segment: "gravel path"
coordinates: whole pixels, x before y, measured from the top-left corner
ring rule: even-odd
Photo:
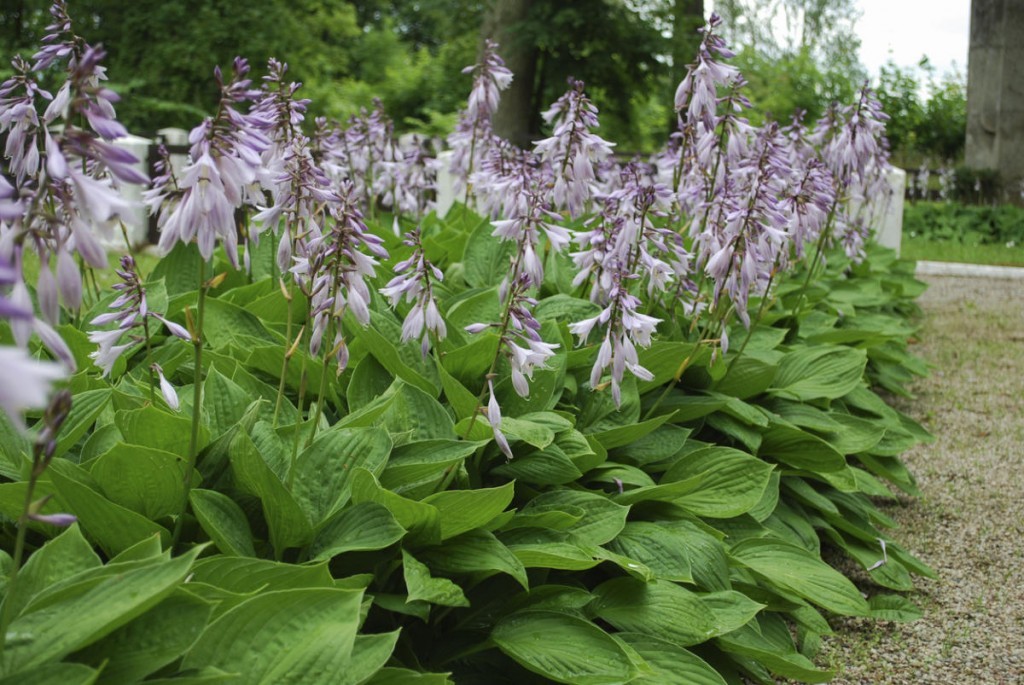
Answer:
[[[907,499],[884,509],[901,524],[894,537],[939,572],[939,580],[918,579],[919,590],[911,598],[925,610],[924,618],[910,625],[847,620],[836,623],[837,634],[826,643],[822,659],[837,669],[836,684],[1024,684],[1024,280],[927,276],[930,287],[920,300],[925,316],[917,352],[934,365],[933,375],[915,384],[916,399],[900,406],[937,436],[935,443],[918,447],[905,457],[924,495],[920,500]]]

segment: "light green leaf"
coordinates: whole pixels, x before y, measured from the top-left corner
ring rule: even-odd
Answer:
[[[515,252],[515,242],[502,240],[492,235],[494,228],[488,220],[476,227],[467,240],[462,260],[465,267],[465,279],[471,287],[485,287],[495,285],[508,273],[511,259]]]
[[[362,591],[327,588],[285,590],[261,593],[228,611],[210,624],[184,658],[182,668],[214,667],[241,675],[241,682],[253,685],[274,685],[343,682],[349,668],[359,620]]]
[[[496,624],[490,636],[501,651],[529,670],[556,682],[574,685],[611,685],[630,681],[636,674],[636,667],[622,646],[594,624],[577,617],[549,611],[523,611],[505,617]]]
[[[818,399],[833,399],[842,397],[861,385],[867,360],[865,351],[849,347],[823,345],[810,347],[801,347],[789,353],[783,358],[776,375],[770,392],[781,397],[803,401]]]
[[[340,554],[351,551],[365,551],[382,549],[389,546],[404,537],[406,530],[396,520],[393,514],[383,505],[368,501],[344,509],[330,518],[319,531],[309,549],[309,556],[315,560],[329,559]]]
[[[644,583],[629,577],[621,577],[606,582],[596,588],[594,605],[590,606],[595,615],[623,631],[638,632],[668,639],[681,646],[695,645],[708,639],[715,633],[715,621],[713,613],[701,600],[699,596],[672,582],[659,580],[652,583]]]
[[[91,685],[97,681],[100,671],[78,663],[69,663],[58,662],[43,664],[37,667],[10,677],[0,678],[0,685]]]
[[[440,511],[430,504],[409,499],[381,487],[373,474],[363,468],[357,468],[352,477],[352,503],[357,504],[364,502],[375,502],[387,508],[402,527],[408,531],[411,537],[426,544],[440,542],[441,534]]]
[[[444,578],[432,577],[429,568],[406,550],[402,550],[403,572],[410,602],[420,600],[443,606],[460,607],[469,607],[469,602],[461,588],[451,580]]]
[[[638,652],[653,672],[643,675],[631,683],[657,685],[726,685],[726,682],[717,671],[698,656],[672,643],[653,636],[632,632],[623,632],[615,635]]]
[[[826,441],[800,429],[774,423],[764,433],[758,456],[770,457],[795,468],[822,473],[840,471],[847,466],[846,458]]]
[[[540,495],[532,500],[523,509],[524,514],[539,510],[543,511],[553,508],[563,508],[573,512],[582,509],[585,513],[582,519],[566,531],[583,541],[593,545],[603,545],[616,537],[624,529],[629,508],[615,503],[603,495],[577,490],[555,490]]]
[[[732,448],[714,446],[694,451],[677,461],[662,478],[663,483],[686,479],[700,476],[699,486],[692,492],[684,495],[673,501],[698,515],[711,518],[730,518],[748,512],[760,502],[769,483],[774,466],[743,452]]]
[[[268,589],[275,591],[282,590],[335,587],[335,583],[325,563],[299,565],[245,557],[216,555],[202,559],[194,566],[192,582],[209,584],[230,592],[242,594]]]
[[[301,453],[296,461],[295,471],[290,477],[295,500],[315,525],[327,518],[347,502],[350,497],[350,480],[352,471],[359,466],[377,474],[382,471],[391,451],[392,440],[383,428],[333,428],[319,434],[312,444]]]
[[[262,458],[248,434],[240,432],[232,442],[229,456],[236,480],[245,491],[259,498],[269,529],[271,544],[279,556],[286,548],[306,546],[312,540],[313,529],[309,520],[295,499]]]
[[[385,665],[392,655],[400,633],[399,629],[389,633],[362,635],[357,635],[355,641],[349,665],[342,678],[331,685],[360,685],[366,682]]]
[[[58,581],[71,577],[80,572],[101,566],[101,562],[91,546],[84,538],[77,523],[73,525],[32,554],[18,574],[14,594],[7,593],[4,601],[9,605],[7,609],[12,617],[16,617],[33,596]]]
[[[111,389],[96,389],[75,394],[70,412],[61,427],[54,456],[58,457],[64,454],[80,440],[92,426],[111,398],[112,393]]]
[[[142,615],[74,655],[75,659],[102,669],[102,682],[106,685],[131,685],[181,656],[197,639],[209,620],[213,607],[208,602],[180,588]]]
[[[193,512],[203,529],[222,553],[237,556],[256,556],[253,544],[252,534],[245,514],[235,502],[221,492],[196,488],[190,491],[190,501]]]
[[[651,569],[656,578],[681,582],[693,582],[690,563],[686,550],[686,540],[671,529],[651,522],[636,521],[628,522],[622,532],[606,546],[610,549],[642,563]]]
[[[112,502],[80,481],[75,472],[84,474],[79,467],[65,460],[53,460],[48,472],[61,500],[77,518],[83,529],[108,555],[112,556],[153,535],[159,535],[164,542],[170,542],[170,531],[143,516]]]
[[[57,660],[102,638],[159,604],[184,579],[196,556],[203,550],[200,546],[177,558],[148,565],[72,586],[38,610],[31,609],[12,622],[7,632],[20,637],[16,640],[9,640],[2,656],[2,675],[10,676],[50,661]]]
[[[381,485],[394,492],[412,497],[425,496],[435,489],[449,469],[457,467],[465,459],[489,441],[449,440],[430,440],[408,443],[393,450],[380,479]]]
[[[844,576],[800,547],[783,541],[764,538],[743,540],[730,550],[731,558],[776,585],[828,610],[845,615],[862,616],[869,614],[869,607],[854,585]]]
[[[642,438],[673,418],[674,413],[670,412],[648,420],[591,434],[597,440],[608,450],[628,445]]]
[[[192,424],[190,418],[172,414],[151,405],[139,409],[123,410],[115,412],[115,424],[122,434],[125,443],[144,446],[162,450],[187,458],[189,449]],[[201,425],[198,444],[199,450],[209,443],[209,430]]]
[[[524,566],[514,554],[490,532],[482,530],[473,530],[445,542],[441,545],[424,549],[418,552],[420,558],[432,569],[445,574],[464,574],[471,573],[489,576],[496,572],[506,573],[522,585],[524,589],[528,589],[527,575]]]
[[[183,458],[173,453],[150,447],[117,443],[112,448],[92,462],[90,472],[106,497],[115,503],[143,515],[151,520],[177,514],[181,508],[185,490],[184,476],[188,465]],[[193,471],[192,477],[193,483],[198,482],[199,474]]]
[[[509,482],[502,486],[494,488],[482,488],[470,490],[453,490],[436,493],[425,498],[423,502],[436,508],[440,514],[441,537],[443,541],[471,530],[484,526],[505,510],[514,495],[514,483]]]

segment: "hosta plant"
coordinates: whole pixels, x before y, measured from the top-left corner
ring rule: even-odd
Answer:
[[[578,80],[544,115],[552,134],[523,151],[494,135],[490,117],[511,77],[491,43],[473,73],[473,91],[450,142],[460,201],[441,218],[430,208],[437,164],[421,140],[399,142],[381,106],[343,123],[306,120],[306,100],[278,61],[258,81],[242,59],[214,75],[222,96],[217,112],[192,130],[189,162],[178,171],[165,159],[145,194],[161,229],[162,258],[126,257],[112,276],[94,233],[128,218],[122,185],[146,182],[111,141],[122,133],[96,50],[74,32],[62,1],[42,49],[0,88],[0,132],[6,139],[0,239],[4,326],[0,507],[5,585],[0,627],[0,683],[244,683],[708,683],[830,679],[812,659],[833,615],[912,620],[918,610],[898,593],[931,571],[898,544],[877,502],[917,488],[898,455],[929,435],[876,392],[901,393],[923,366],[907,351],[918,284],[908,266],[867,242],[872,217],[864,200],[884,192],[884,117],[868,90],[809,128],[800,120],[754,128],[741,115],[750,104],[712,17],[696,60],[676,94],[680,130],[653,159],[620,164],[598,133],[598,111]],[[864,570],[855,583],[821,559],[823,547],[839,549]],[[44,90],[40,74],[63,83],[54,95]]]

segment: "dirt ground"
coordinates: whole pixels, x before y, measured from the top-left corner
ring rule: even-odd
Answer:
[[[836,635],[827,639],[820,659],[837,670],[836,684],[958,685],[1024,684],[1024,325],[1024,280],[927,276],[930,287],[920,300],[924,313],[917,352],[935,367],[931,376],[914,384],[915,400],[901,402],[900,408],[925,425],[938,439],[907,454],[906,463],[917,478],[924,497],[916,500],[905,499],[884,509],[901,524],[894,537],[938,572],[939,580],[918,579],[919,590],[910,597],[924,609],[924,618],[908,625],[844,619],[835,623]]]

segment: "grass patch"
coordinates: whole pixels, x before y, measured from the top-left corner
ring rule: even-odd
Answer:
[[[1010,266],[1024,266],[1024,246],[1017,244],[1006,245],[992,244],[964,244],[945,241],[930,240],[922,237],[911,237],[904,233],[901,249],[901,255],[904,259]]]

